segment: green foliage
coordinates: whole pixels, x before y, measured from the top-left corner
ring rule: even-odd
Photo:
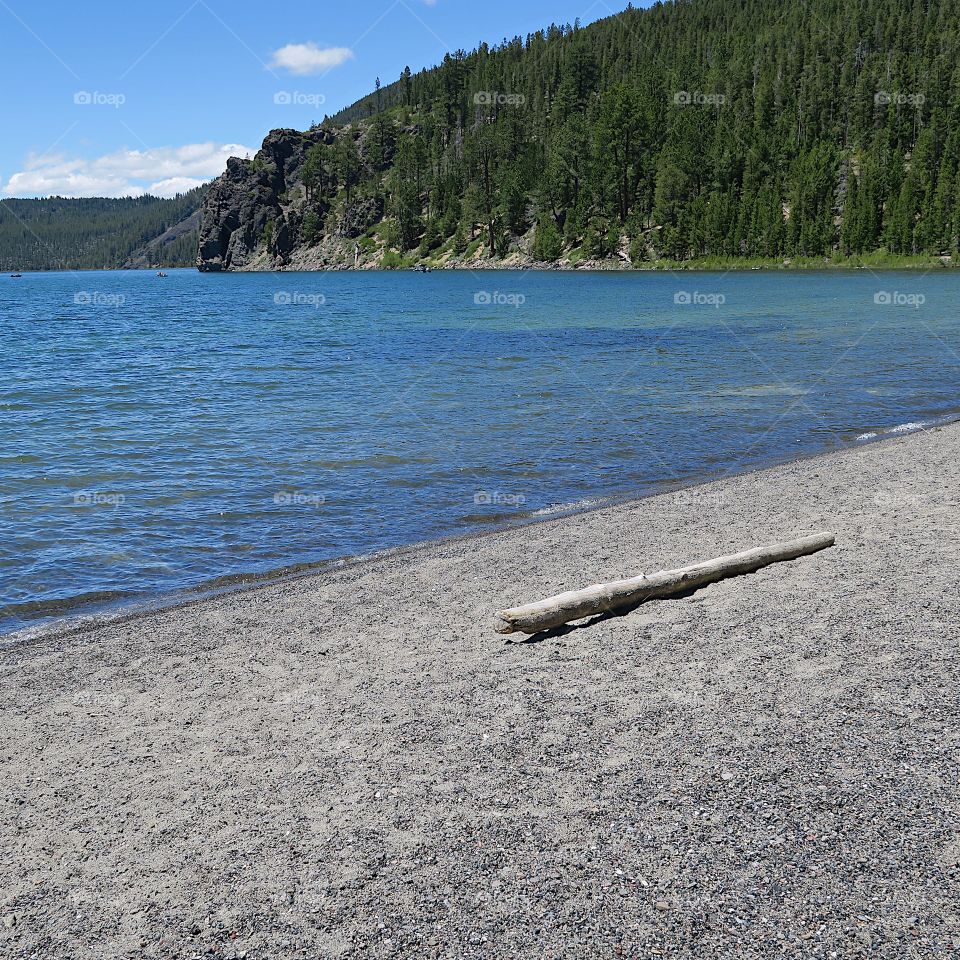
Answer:
[[[315,245],[322,235],[323,229],[322,221],[319,215],[314,210],[308,210],[303,219],[302,232],[303,241],[308,245]]]
[[[339,138],[334,149],[333,162],[333,167],[335,175],[346,192],[346,197],[348,204],[353,190],[359,181],[362,170],[362,166],[356,142],[351,134]]]
[[[511,242],[511,235],[505,224],[499,220],[495,220],[491,228],[492,242],[489,252],[490,256],[505,257],[510,252]]]
[[[410,266],[412,261],[395,250],[387,250],[382,258],[381,265],[382,269],[390,270],[405,269]]]
[[[548,217],[544,217],[538,222],[532,251],[534,259],[541,261],[553,261],[560,257],[563,249],[563,240],[553,221]]]
[[[926,6],[889,0],[841,4],[831,0],[677,0],[611,16],[585,28],[565,24],[473,52],[450,52],[437,68],[403,75],[325,123],[324,144],[309,153],[303,182],[330,202],[345,189],[385,207],[390,245],[400,251],[449,249],[461,257],[479,240],[488,255],[504,255],[528,229],[537,210],[534,254],[552,260],[568,248],[587,258],[615,257],[621,236],[629,237],[633,261],[767,260],[858,257],[884,248],[894,257],[956,252],[960,243],[960,118],[954,104],[956,64],[960,61],[960,0]]]
[[[336,184],[333,174],[333,159],[332,152],[326,144],[321,142],[313,146],[308,150],[302,168],[301,175],[308,203],[318,191],[321,195],[336,192]]]
[[[268,220],[264,226],[262,232],[261,241],[269,250],[273,240],[275,229],[275,220]]]
[[[442,246],[444,242],[444,238],[441,234],[437,221],[431,220],[427,225],[420,246],[420,252],[421,256],[427,256],[433,251]]]
[[[584,235],[583,250],[585,256],[590,259],[606,259],[614,254],[618,237],[616,229],[601,221],[591,221]]]
[[[199,209],[206,191],[205,186],[172,199],[149,197],[117,199],[94,198],[82,199],[53,198],[33,200],[12,199],[0,201],[0,271],[41,270],[116,269],[137,253],[137,265],[159,267],[192,267],[196,260],[198,239],[195,223],[189,222],[172,231]]]
[[[458,223],[453,236],[451,244],[452,253],[457,257],[462,257],[466,254],[469,245],[466,236],[462,223]]]
[[[423,232],[424,197],[422,191],[424,175],[424,149],[421,137],[410,136],[402,139],[397,149],[392,167],[386,179],[388,198],[387,211],[394,218],[396,229],[396,245],[403,251],[409,250],[416,246]],[[437,246],[442,238],[436,237]]]
[[[400,242],[400,233],[396,221],[389,219],[383,222],[380,232],[380,238],[385,249],[390,250],[399,246]]]

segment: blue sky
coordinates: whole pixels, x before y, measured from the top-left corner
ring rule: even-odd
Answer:
[[[554,22],[591,22],[625,8],[626,0],[356,0],[334,3],[303,0],[174,0],[162,3],[122,0],[0,0],[0,88],[4,93],[4,136],[0,142],[0,196],[121,196],[150,192],[168,196],[219,174],[228,155],[254,152],[271,127],[305,127],[370,92],[377,76],[391,83],[408,63],[413,71],[439,62],[447,51],[526,34]]]

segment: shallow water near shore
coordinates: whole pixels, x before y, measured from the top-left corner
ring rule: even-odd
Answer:
[[[587,505],[599,499],[644,493],[925,427],[960,413],[960,278],[951,273],[663,273],[203,274],[172,270],[165,280],[148,273],[29,274],[0,286],[0,631],[245,574],[363,554]]]

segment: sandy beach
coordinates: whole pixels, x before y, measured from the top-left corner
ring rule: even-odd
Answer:
[[[49,960],[135,958],[646,957],[952,957],[960,945],[960,426],[950,426],[649,499],[414,551],[14,647],[2,651],[0,956]],[[837,532],[837,548],[536,642],[506,642],[491,630],[495,611],[566,589],[684,564],[821,530]]]

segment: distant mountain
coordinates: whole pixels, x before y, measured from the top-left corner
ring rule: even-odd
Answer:
[[[86,198],[11,199],[0,201],[0,272],[23,270],[66,270],[189,266],[195,263],[198,238],[199,209],[207,190],[206,185],[172,199],[145,197],[120,199]]]
[[[234,159],[206,197],[200,228],[200,270],[396,266],[422,260],[436,265],[627,264],[712,258],[837,258],[865,254],[955,254],[960,243],[960,0],[679,0],[626,11],[583,28],[567,25],[449,56],[438,67],[402,76],[310,131],[274,130],[253,161]]]

